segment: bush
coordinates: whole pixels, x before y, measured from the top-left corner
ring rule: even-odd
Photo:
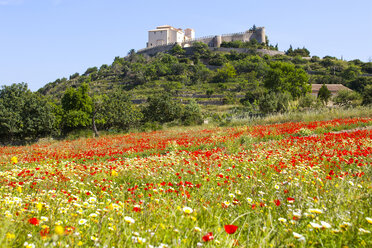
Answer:
[[[221,69],[218,69],[216,74],[214,78],[214,82],[225,82],[232,78],[234,78],[236,75],[236,71],[234,67],[230,63],[226,63]]]
[[[22,83],[20,84],[13,84],[10,86],[3,86],[0,90],[0,140],[6,143],[10,142],[30,140],[50,135],[54,133],[55,123],[55,118],[52,104],[44,97],[38,93],[34,93],[29,90],[27,84]]]
[[[180,118],[182,114],[182,109],[180,103],[172,100],[171,95],[165,92],[164,94],[152,96],[148,98],[146,107],[143,110],[144,120],[152,122],[158,122],[162,124],[164,123],[173,121]]]
[[[313,108],[317,106],[317,101],[316,97],[310,94],[308,94],[299,98],[299,107],[302,109],[308,109]]]
[[[297,48],[293,50],[292,46],[290,46],[290,48],[286,51],[286,55],[291,56],[297,56],[306,57],[310,57],[310,53],[309,50],[304,47],[302,49],[298,48]]]
[[[140,111],[132,102],[130,98],[129,94],[126,93],[117,89],[104,100],[104,105],[101,110],[101,113],[99,113],[98,118],[104,119],[104,124],[101,126],[107,129],[118,129],[126,131],[133,127],[135,127],[139,124],[143,117],[142,113]]]
[[[340,90],[336,96],[333,99],[335,105],[348,107],[360,105],[362,101],[362,97],[356,92],[348,90]]]
[[[324,83],[321,88],[319,90],[317,97],[321,102],[322,100],[322,103],[326,105],[328,102],[331,96],[331,92],[330,91]]]
[[[367,105],[372,104],[372,85],[367,85],[364,89],[363,95],[361,96],[363,96],[363,100],[362,104],[365,105]]]
[[[296,68],[293,64],[284,62],[274,62],[270,64],[270,69],[267,74],[265,78],[264,85],[268,90],[282,93],[289,92],[293,98],[296,99],[303,95],[305,95],[311,91],[311,86],[308,82],[309,78],[306,72],[302,69]]]
[[[215,53],[209,61],[209,63],[210,65],[221,66],[226,63],[228,62],[228,61],[225,56],[222,55],[217,53],[216,55]]]
[[[177,44],[175,45],[174,45],[170,51],[169,50],[170,54],[171,54],[175,56],[180,56],[185,54],[185,50],[179,45]]]
[[[201,111],[201,109],[199,105],[194,99],[190,100],[189,104],[185,106],[183,114],[181,118],[183,124],[186,125],[190,125],[197,124],[199,125],[203,123],[203,117]]]
[[[288,93],[277,93],[271,92],[267,94],[266,94],[259,99],[259,108],[261,112],[265,113],[284,112],[288,111],[289,107],[289,103],[291,99],[291,95]]]

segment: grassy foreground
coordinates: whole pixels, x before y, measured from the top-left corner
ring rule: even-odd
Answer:
[[[0,247],[239,247],[372,247],[372,171],[371,167],[372,139],[372,129],[355,130],[351,132],[330,133],[334,131],[371,126],[372,117],[303,122],[201,129],[174,130],[106,136],[98,139],[82,139],[38,144],[22,147],[0,147],[0,154],[0,216]]]

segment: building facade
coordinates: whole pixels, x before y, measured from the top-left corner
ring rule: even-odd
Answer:
[[[195,32],[194,30],[189,28],[184,31],[185,30],[175,28],[169,25],[165,25],[161,26],[158,26],[156,29],[148,31],[148,37],[147,48],[149,48],[164,45],[178,43],[183,43],[183,42],[191,40],[195,38]]]

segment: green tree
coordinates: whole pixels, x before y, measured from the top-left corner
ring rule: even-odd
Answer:
[[[211,98],[212,94],[213,96],[214,90],[212,89],[207,89],[206,92],[207,97],[210,98]]]
[[[214,78],[214,81],[217,82],[225,82],[232,78],[234,78],[236,75],[236,71],[234,67],[231,63],[226,63],[222,68],[218,69]]]
[[[163,93],[165,94],[151,96],[148,98],[147,103],[143,111],[144,117],[146,121],[164,123],[173,121],[180,118],[182,114],[182,108],[179,102],[174,101],[169,93]]]
[[[9,142],[31,140],[44,136],[51,135],[54,131],[54,123],[55,119],[52,106],[47,99],[38,93],[34,93],[29,90],[27,84],[23,83],[19,84],[13,84],[10,86],[2,86],[0,93],[0,140],[7,143]]]
[[[340,90],[337,94],[333,99],[333,101],[336,105],[341,106],[348,107],[360,105],[362,101],[362,99],[361,95],[356,92],[349,90]]]
[[[203,117],[200,106],[199,105],[193,98],[185,107],[181,118],[183,124],[186,125],[201,124],[203,121]]]
[[[90,118],[92,113],[92,100],[88,93],[89,93],[89,88],[88,84],[84,83],[77,89],[72,88],[68,88],[63,96],[61,101],[62,107],[64,111],[63,126],[64,131],[70,131],[77,128],[85,128],[91,125],[91,120]]]
[[[367,85],[364,89],[362,96],[363,96],[363,101],[362,103],[363,105],[367,105],[372,104],[372,85]]]
[[[185,50],[178,44],[174,45],[170,51],[168,52],[172,55],[176,56],[180,56],[185,54]]]
[[[286,55],[291,56],[297,56],[306,57],[310,57],[310,51],[304,47],[303,48],[299,48],[293,49],[291,45],[290,44],[290,48],[286,51]]]
[[[359,93],[363,93],[364,89],[367,85],[372,85],[372,78],[370,77],[359,77],[354,80],[350,81],[346,84],[347,87],[353,90],[358,92]]]
[[[107,103],[108,97],[105,94],[101,95],[93,95],[92,100],[92,130],[97,138],[99,135],[97,127],[97,122],[102,124],[106,121],[102,118],[97,121],[97,114],[99,117],[99,113],[103,113],[104,111],[104,109]]]
[[[192,46],[194,51],[194,56],[200,56],[202,58],[209,58],[211,53],[211,52],[206,44],[201,42],[194,42]]]
[[[351,64],[348,68],[344,70],[341,74],[342,77],[347,80],[354,80],[361,74],[361,70],[360,67],[356,66]]]
[[[291,98],[291,95],[287,92],[283,93],[277,92],[268,92],[270,93],[264,95],[259,99],[258,104],[260,111],[264,113],[284,112],[288,111]]]
[[[328,102],[331,96],[331,92],[330,91],[324,83],[319,90],[317,97],[322,103],[326,105]]]
[[[213,55],[209,61],[209,63],[210,65],[221,66],[226,63],[228,62],[228,61],[225,56],[222,55],[218,53],[217,53],[213,54]]]
[[[143,116],[141,112],[132,102],[128,94],[118,89],[116,89],[112,94],[108,95],[108,97],[103,100],[103,106],[97,114],[99,118],[103,120],[99,125],[106,129],[118,129],[122,130],[127,131],[132,127],[137,127]]]
[[[265,79],[264,84],[267,89],[271,91],[283,93],[287,92],[290,93],[293,98],[296,99],[310,92],[311,90],[311,86],[308,82],[309,78],[306,72],[302,68],[297,68],[292,64],[284,62],[274,62],[270,64],[270,68]]]
[[[372,62],[367,62],[369,63],[365,63],[360,67],[362,67],[362,71],[369,74],[372,74]]]
[[[299,98],[299,105],[300,109],[309,109],[315,107],[316,107],[317,100],[316,97],[310,94],[306,94],[306,95]]]

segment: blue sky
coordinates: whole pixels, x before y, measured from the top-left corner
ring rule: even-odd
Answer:
[[[178,1],[159,0],[155,1],[143,0],[130,1],[122,0],[0,0],[0,85],[24,82],[28,83],[30,89],[35,90],[58,78],[67,77],[75,72],[84,73],[88,67],[111,64],[115,56],[125,56],[132,47],[137,50],[145,47],[147,39],[147,31],[161,25],[167,24],[184,29],[189,27],[195,29],[196,37],[245,31],[253,25],[266,27],[266,32],[272,45],[278,43],[280,50],[288,50],[290,43],[294,48],[305,46],[313,54],[321,57],[329,55],[348,60],[359,59],[366,62],[372,59],[372,0],[331,0],[291,1],[268,0],[210,1],[198,0]]]

